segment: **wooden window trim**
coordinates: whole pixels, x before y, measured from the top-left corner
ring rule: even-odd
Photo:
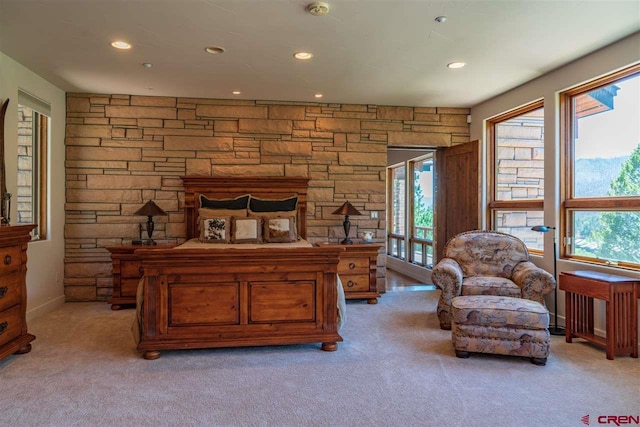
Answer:
[[[48,181],[47,177],[48,149],[48,132],[49,118],[45,115],[39,114],[39,130],[38,153],[38,158],[39,176],[37,181],[39,202],[38,209],[39,211],[38,222],[39,240],[46,240],[47,236],[47,197]]]
[[[640,210],[640,197],[609,197],[575,198],[573,185],[574,179],[574,168],[575,160],[573,146],[574,141],[573,134],[573,98],[591,91],[640,74],[640,63],[638,63],[562,92],[559,97],[561,158],[560,187],[560,197],[562,201],[560,212],[560,224],[559,231],[560,241],[571,237],[571,230],[569,225],[572,218],[572,211],[591,211]],[[567,253],[566,246],[562,243],[559,248],[559,257],[585,263],[613,266],[610,261]],[[639,265],[626,262],[618,262],[615,267],[639,270]]]
[[[497,210],[526,210],[530,211],[543,210],[544,204],[544,199],[502,200],[497,200],[497,168],[496,155],[497,151],[496,142],[496,134],[495,127],[500,123],[513,118],[544,107],[544,99],[540,99],[494,117],[487,121],[486,131],[489,149],[489,172],[487,178],[488,193],[487,216],[489,229],[496,229],[494,213]]]

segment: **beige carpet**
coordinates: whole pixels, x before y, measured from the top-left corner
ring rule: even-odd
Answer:
[[[29,328],[37,336],[30,354],[12,356],[0,362],[0,425],[15,426],[136,426],[141,425],[176,426],[582,426],[582,416],[589,415],[594,426],[599,415],[637,415],[640,411],[640,361],[626,356],[607,361],[603,350],[585,343],[566,344],[563,337],[552,337],[551,356],[545,367],[534,366],[526,359],[476,354],[467,360],[454,357],[449,332],[439,330],[435,312],[438,291],[393,292],[385,293],[377,306],[357,301],[348,303],[348,322],[341,332],[345,340],[336,353],[321,352],[318,345],[163,352],[161,359],[146,362],[136,354],[130,330],[133,310],[114,312],[105,303],[69,303],[53,313],[30,322]]]

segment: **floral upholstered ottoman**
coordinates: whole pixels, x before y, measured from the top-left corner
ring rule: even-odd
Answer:
[[[529,357],[532,363],[539,365],[545,365],[549,353],[550,335],[548,331],[549,321],[549,312],[543,305],[537,302],[520,298],[484,295],[456,296],[452,301],[452,340],[457,357],[467,358],[471,352],[486,353]]]

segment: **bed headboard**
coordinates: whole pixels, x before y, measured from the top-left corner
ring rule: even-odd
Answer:
[[[185,219],[187,239],[198,237],[197,226],[199,202],[199,195],[202,194],[209,198],[223,199],[232,198],[246,194],[250,194],[260,198],[281,199],[296,195],[298,196],[298,210],[297,215],[298,233],[301,238],[306,238],[307,194],[308,183],[311,178],[301,177],[266,177],[258,176],[254,177],[242,176],[227,177],[217,176],[182,176],[185,190]]]

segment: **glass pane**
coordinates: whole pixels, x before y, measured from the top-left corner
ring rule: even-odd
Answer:
[[[543,225],[543,211],[494,211],[494,222],[496,225],[495,230],[518,237],[524,242],[529,249],[543,250],[544,242],[544,233],[538,232],[531,230],[532,226]]]
[[[392,169],[392,201],[391,224],[391,234],[404,235],[405,233],[406,203],[405,191],[406,187],[406,168],[403,166]]]
[[[542,199],[544,194],[543,190],[544,184],[544,109],[540,108],[499,123],[495,124],[496,154],[496,200]]]
[[[432,246],[426,245],[419,243],[413,243],[413,248],[412,259],[414,263],[424,266],[428,266],[432,265],[433,261],[433,250]]]
[[[587,212],[583,211],[573,211],[573,221],[574,239],[571,248],[571,254],[614,261],[620,261],[632,263],[640,263],[640,212],[622,211]]]
[[[574,172],[574,197],[640,196],[640,127],[637,120],[640,115],[640,75],[636,75],[624,80],[618,81],[614,84],[599,88],[573,98]]]
[[[413,237],[425,239],[433,239],[433,214],[434,210],[433,203],[433,180],[434,166],[432,158],[429,158],[413,162],[414,176],[414,189],[413,200],[414,218]]]
[[[35,194],[33,169],[34,163],[34,145],[35,125],[34,118],[37,114],[32,109],[18,104],[18,126],[17,191],[16,199],[17,207],[17,224],[30,224],[34,222],[34,200]]]

